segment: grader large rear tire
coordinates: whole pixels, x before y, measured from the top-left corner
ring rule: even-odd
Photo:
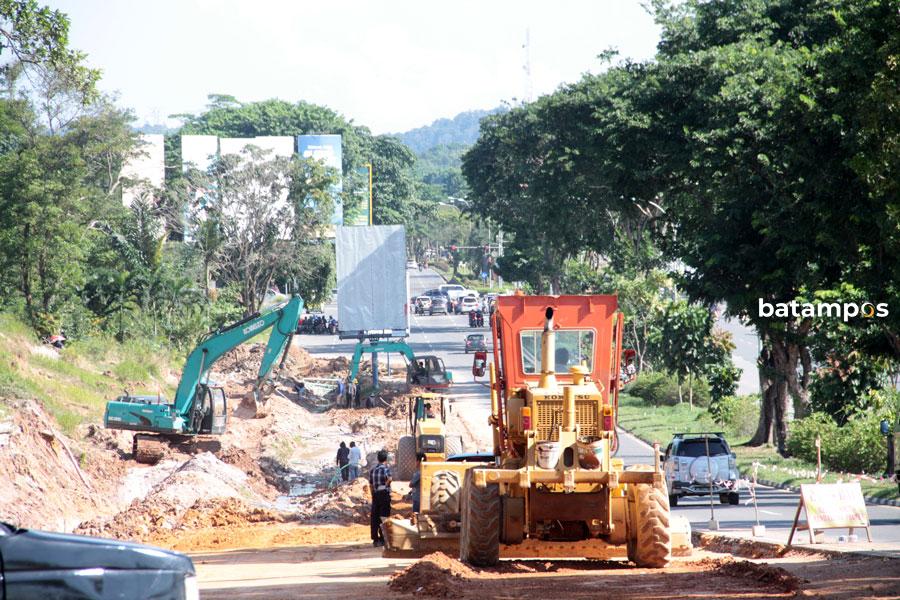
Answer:
[[[462,453],[464,448],[461,436],[445,436],[445,455],[449,457],[450,456]]]
[[[490,484],[481,489],[474,485],[473,468],[466,471],[463,488],[463,496],[460,550],[460,560],[476,566],[486,567],[496,565],[499,561],[501,502],[498,484]]]
[[[432,512],[444,514],[460,513],[460,491],[461,485],[459,474],[454,471],[447,470],[435,472],[431,479],[430,502],[430,508]]]
[[[414,436],[404,436],[399,439],[397,450],[394,477],[398,481],[409,481],[417,468],[416,453],[416,442]]]
[[[667,566],[671,558],[670,510],[668,494],[665,483],[656,486],[649,484],[633,484],[628,486],[628,500],[627,504],[628,516],[627,548],[628,558],[640,568],[661,568]]]

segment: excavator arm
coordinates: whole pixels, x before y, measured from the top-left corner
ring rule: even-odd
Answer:
[[[194,435],[201,432],[200,426],[210,411],[210,388],[208,378],[210,369],[225,353],[266,330],[272,329],[260,367],[253,393],[254,400],[258,405],[263,399],[262,389],[276,360],[281,356],[282,364],[297,326],[304,301],[298,296],[294,297],[264,313],[254,315],[210,334],[188,355],[174,399],[171,404],[156,396],[138,396],[126,395],[107,403],[104,421],[106,428],[121,429],[150,433]]]
[[[235,347],[270,328],[272,329],[260,366],[256,383],[253,392],[254,400],[258,405],[261,401],[261,390],[278,356],[286,354],[291,339],[296,330],[303,304],[302,299],[298,296],[294,296],[288,301],[261,315],[255,315],[212,333],[191,352],[187,359],[175,397],[174,407],[177,414],[185,418],[191,411],[199,384],[207,381],[210,369],[221,356]]]

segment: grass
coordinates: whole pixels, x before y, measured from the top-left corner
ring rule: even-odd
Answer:
[[[723,432],[737,457],[737,463],[743,477],[750,479],[754,462],[759,463],[758,478],[781,484],[797,486],[802,483],[815,483],[816,465],[794,458],[782,458],[773,446],[751,447],[746,445],[752,435],[746,431],[746,423],[739,427],[717,424],[705,409],[696,407],[691,411],[686,403],[681,405],[653,407],[634,397],[622,395],[619,402],[618,422],[621,427],[648,442],[658,441],[664,450],[675,432]],[[861,479],[860,483],[865,496],[898,500],[898,487],[895,482]],[[823,482],[830,483],[849,480],[849,475],[825,471]]]
[[[171,352],[153,343],[142,343],[133,340],[123,345],[108,337],[96,337],[72,343],[56,357],[32,350],[39,342],[29,328],[8,314],[0,314],[0,393],[0,399],[33,399],[43,404],[56,420],[61,430],[71,436],[82,423],[99,421],[105,408],[106,402],[121,394],[124,386],[135,392],[146,391],[152,393],[161,391],[171,397],[175,390],[165,382],[165,375],[173,364],[180,364]]]

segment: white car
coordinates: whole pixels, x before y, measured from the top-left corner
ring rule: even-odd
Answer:
[[[736,459],[722,433],[676,433],[665,451],[663,459],[666,481],[669,492],[670,506],[676,506],[679,498],[691,495],[719,495],[720,502],[735,505],[739,504],[738,484],[740,477],[736,464]]]
[[[437,288],[451,300],[455,300],[465,292],[466,290],[464,286],[457,284],[445,284],[441,285]]]
[[[459,306],[459,313],[467,313],[480,308],[478,300],[472,296],[465,296],[461,298]]]

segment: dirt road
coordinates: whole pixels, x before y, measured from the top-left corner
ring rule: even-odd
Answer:
[[[417,561],[380,558],[380,553],[365,543],[344,543],[313,546],[298,545],[263,549],[248,549],[191,554],[198,570],[204,599],[230,598],[364,598],[368,599],[427,598],[553,598],[669,599],[697,597],[753,599],[807,597],[851,599],[862,598],[897,598],[900,592],[900,563],[893,559],[792,554],[779,558],[733,558],[727,554],[698,550],[693,557],[676,559],[666,570],[637,569],[623,562],[570,560],[566,561],[509,560],[494,569],[474,570],[440,553]]]

